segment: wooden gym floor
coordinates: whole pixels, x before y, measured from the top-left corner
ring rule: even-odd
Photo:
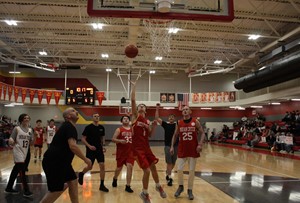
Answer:
[[[187,178],[187,171],[184,176],[185,184],[185,190],[179,198],[175,198],[174,194],[177,188],[177,176],[176,169],[172,175],[174,182],[173,186],[167,186],[165,178],[165,166],[163,148],[162,143],[152,143],[152,149],[155,155],[159,157],[160,160],[157,166],[161,182],[168,197],[163,200],[155,190],[155,185],[151,176],[150,179],[149,191],[152,203],[171,203],[176,202],[185,203],[189,202],[206,203],[231,203],[242,202],[249,203],[253,202],[258,203],[285,203],[300,202],[300,155],[298,151],[295,155],[284,155],[263,150],[255,149],[247,149],[237,146],[233,146],[218,144],[206,144],[200,158],[198,160],[196,168],[196,173],[193,192],[195,197],[195,200],[188,200],[186,192]],[[112,179],[115,167],[115,143],[110,143],[106,146],[107,150],[105,156],[106,172],[105,185],[111,190],[107,193],[99,191],[99,167],[96,163],[91,172],[85,175],[83,187],[79,185],[79,201],[84,203],[95,202],[120,202],[143,203],[139,196],[142,186],[141,180],[142,176],[142,171],[135,162],[133,174],[132,187],[134,193],[130,194],[124,191],[125,185],[125,167],[120,175],[117,188],[112,188]],[[29,168],[28,176],[30,188],[35,195],[31,198],[24,198],[21,193],[17,195],[9,195],[4,193],[5,188],[13,165],[12,150],[4,151],[0,151],[0,202],[15,203],[29,203],[39,202],[47,191],[46,180],[42,170],[41,161],[34,163],[33,156],[33,149],[31,149],[32,157]],[[83,162],[75,157],[73,164],[74,168],[78,173],[84,166]],[[67,189],[63,194],[56,202],[59,203],[65,203],[70,202]],[[21,191],[21,184],[17,182],[15,188]],[[84,146],[80,144],[81,150],[85,150]],[[43,149],[46,150],[46,144]]]

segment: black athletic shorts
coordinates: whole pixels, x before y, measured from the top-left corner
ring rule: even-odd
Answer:
[[[93,166],[95,159],[96,159],[98,163],[104,163],[105,160],[103,152],[99,150],[94,151],[88,150],[86,152],[86,157],[90,159],[92,163]]]
[[[77,179],[76,173],[75,172],[71,164],[61,163],[56,162],[58,161],[52,161],[44,158],[42,162],[43,169],[45,173],[47,181],[48,191],[52,192],[63,191],[64,189],[64,183]]]

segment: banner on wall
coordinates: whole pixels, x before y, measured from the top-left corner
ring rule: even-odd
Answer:
[[[52,97],[53,91],[46,91],[46,96],[47,104],[49,105]]]
[[[2,89],[3,85],[0,81],[0,101],[2,98]]]
[[[8,86],[8,97],[10,102],[11,100],[11,98],[13,90],[13,86],[9,85]]]
[[[26,88],[21,88],[21,93],[22,103],[24,103],[27,95],[28,89]]]
[[[200,102],[200,98],[199,93],[192,93],[192,103],[199,103]]]
[[[55,91],[54,94],[55,102],[57,106],[59,103],[60,98],[62,94],[62,92],[60,91]]]
[[[14,97],[16,103],[18,100],[19,92],[20,88],[15,86],[14,89]]]
[[[191,97],[192,101],[193,104],[204,103],[208,102],[211,103],[231,102],[233,102],[235,101],[235,96],[236,92],[232,91],[233,92],[217,92],[199,93],[192,93]]]
[[[29,90],[30,102],[32,105],[33,101],[33,100],[36,93],[36,90],[32,89]]]
[[[38,102],[40,104],[41,104],[44,94],[44,90],[37,90]]]
[[[103,99],[104,101],[104,92],[96,92],[96,96],[98,100],[99,104],[100,107],[102,104]]]
[[[3,96],[4,100],[6,100],[6,96],[7,86],[6,84],[3,84]]]
[[[160,103],[175,103],[175,93],[160,93]]]

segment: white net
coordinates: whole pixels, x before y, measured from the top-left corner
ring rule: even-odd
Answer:
[[[174,21],[168,20],[149,19],[145,19],[144,18],[143,23],[150,35],[150,37],[152,44],[152,52],[162,57],[163,56],[168,56],[168,55],[171,51],[170,43],[171,37],[171,33],[169,33],[169,31],[172,27],[173,29]]]

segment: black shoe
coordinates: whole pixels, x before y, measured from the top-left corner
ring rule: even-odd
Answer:
[[[29,191],[25,191],[23,194],[24,197],[32,197],[33,195],[33,193]]]
[[[100,185],[100,186],[99,190],[105,192],[109,192],[109,189],[104,186],[105,185]]]
[[[182,193],[184,189],[183,185],[179,185],[178,189],[177,190],[174,195],[175,197],[179,197],[181,193]]]
[[[193,194],[191,189],[188,189],[187,191],[189,200],[193,200],[194,198]]]
[[[125,191],[129,193],[133,193],[134,192],[131,188],[130,186],[126,185],[125,190]]]
[[[83,181],[84,173],[80,172],[79,171],[78,178],[78,183],[81,185],[83,185]]]
[[[117,187],[117,179],[114,179],[113,177],[112,187]]]
[[[19,191],[12,189],[5,189],[5,191],[4,192],[8,194],[15,194],[13,195],[18,194],[19,194]]]
[[[170,186],[174,185],[172,184],[173,180],[172,178],[169,178],[167,185]]]
[[[169,178],[170,179],[168,175],[166,177],[167,182],[168,180],[169,182]]]

